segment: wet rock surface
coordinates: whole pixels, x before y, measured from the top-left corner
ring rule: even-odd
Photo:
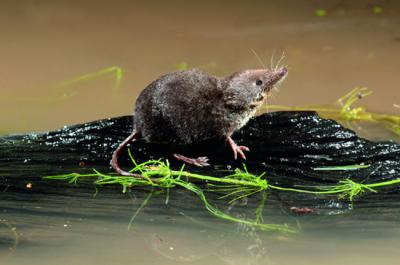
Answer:
[[[130,145],[134,158],[139,162],[151,159],[168,158],[174,168],[178,168],[183,164],[171,158],[172,153],[177,152],[187,156],[209,156],[211,166],[202,168],[188,166],[187,170],[193,171],[209,175],[220,176],[227,174],[226,170],[240,168],[244,162],[250,172],[256,174],[266,172],[266,178],[276,185],[291,187],[302,185],[319,185],[334,184],[343,179],[348,178],[366,183],[373,183],[398,178],[400,174],[400,145],[393,142],[373,142],[359,137],[352,131],[344,128],[332,120],[323,119],[313,112],[276,112],[259,116],[253,119],[243,128],[234,134],[233,138],[238,144],[248,146],[251,151],[247,153],[247,160],[234,161],[231,149],[223,139],[216,139],[190,146],[171,146],[159,144],[147,143],[141,140]],[[54,181],[43,181],[41,176],[77,172],[87,172],[94,168],[106,172],[112,172],[109,162],[112,152],[125,137],[129,135],[132,129],[132,116],[124,116],[67,127],[47,133],[7,136],[0,138],[0,172],[1,176],[0,189],[17,190],[30,181],[35,181],[41,184],[36,192],[62,192],[69,184],[59,183],[54,188]],[[315,171],[315,167],[352,165],[355,164],[368,164],[368,168],[349,171]],[[399,187],[391,186],[372,196],[379,197],[385,196],[392,199],[400,193]],[[307,200],[311,198],[292,193],[279,196],[286,200],[301,199]],[[132,166],[126,154],[120,160],[122,166],[127,169]],[[94,189],[89,183],[80,185],[80,193],[89,188],[91,193]]]

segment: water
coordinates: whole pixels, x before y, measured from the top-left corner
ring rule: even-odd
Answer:
[[[58,195],[20,198],[12,205],[3,208],[2,218],[9,220],[0,222],[0,234],[9,240],[0,244],[2,248],[0,254],[2,264],[132,264],[175,264],[179,263],[202,264],[318,264],[398,264],[400,208],[397,202],[376,208],[358,206],[352,212],[342,207],[340,211],[333,205],[329,208],[316,210],[315,214],[302,216],[291,214],[272,200],[267,202],[264,215],[265,221],[279,223],[285,222],[297,228],[300,233],[292,234],[264,232],[240,225],[216,219],[208,214],[196,198],[183,191],[176,191],[171,193],[169,205],[165,205],[165,195],[154,195],[129,228],[129,221],[145,195],[138,191],[134,192],[132,198],[115,191],[102,190],[94,200],[92,194],[79,194],[78,190],[70,189],[71,197],[62,197]],[[243,218],[250,217],[257,203],[256,197],[245,205],[236,205],[230,213]],[[15,227],[18,235],[18,244],[14,247],[16,237],[9,226]]]
[[[130,219],[148,193],[136,191],[129,196],[121,194],[118,190],[104,190],[95,197],[90,193],[80,193],[79,188],[69,190],[70,196],[61,196],[57,194],[37,195],[19,195],[12,204],[5,205],[4,201],[12,199],[3,196],[0,234],[10,240],[2,243],[1,257],[5,264],[44,264],[92,264],[129,264],[133,262],[143,264],[175,264],[179,262],[198,264],[316,264],[322,261],[327,264],[347,263],[362,264],[397,264],[400,230],[399,205],[395,202],[384,207],[372,208],[360,206],[351,211],[346,207],[329,206],[325,209],[319,209],[312,215],[299,216],[291,214],[271,198],[266,205],[264,216],[266,222],[280,223],[285,222],[299,230],[299,234],[268,233],[213,218],[204,209],[196,197],[182,190],[171,192],[169,204],[165,205],[165,194],[155,194],[128,229]],[[250,217],[256,206],[259,198],[254,198],[241,205],[236,205],[228,212],[243,218]],[[14,232],[18,234],[18,244],[14,246],[16,238]],[[10,226],[15,227],[15,231],[10,230]]]
[[[250,1],[243,3],[239,1],[197,2],[174,1],[168,4],[161,1],[132,2],[82,1],[75,3],[68,1],[30,1],[18,2],[4,0],[0,12],[0,58],[3,63],[0,67],[0,110],[8,115],[0,116],[0,133],[10,133],[54,129],[64,125],[131,113],[138,93],[151,81],[164,73],[176,70],[178,65],[185,61],[189,67],[199,67],[211,74],[223,76],[242,69],[262,67],[250,49],[255,50],[268,66],[273,53],[276,62],[284,51],[286,57],[283,62],[289,66],[289,76],[270,102],[285,105],[324,104],[330,103],[357,86],[367,86],[375,92],[372,96],[364,100],[362,104],[373,110],[391,113],[400,112],[391,105],[399,102],[397,70],[400,66],[399,41],[400,5],[399,1],[384,1],[382,14],[373,14],[372,9],[374,2],[366,1],[300,1]],[[110,75],[88,82],[83,82],[68,88],[58,89],[53,86],[60,82],[114,65],[122,67],[125,71],[122,87],[119,91],[113,91],[113,80]],[[314,11],[321,8],[327,10],[327,17],[316,17]],[[63,94],[74,95],[63,99]]]
[[[400,1],[382,1],[383,13],[372,13],[373,1],[263,1],[221,1],[183,2],[80,1],[72,4],[68,1],[27,1],[19,2],[4,0],[0,12],[0,87],[2,92],[0,98],[0,134],[50,130],[65,125],[131,113],[135,99],[142,88],[162,73],[176,70],[179,64],[187,63],[189,67],[198,67],[212,74],[225,75],[241,69],[261,67],[251,50],[255,50],[268,66],[273,53],[276,61],[285,51],[284,63],[289,65],[289,77],[269,102],[282,105],[324,104],[332,102],[356,86],[368,86],[375,93],[362,101],[363,105],[377,112],[400,113],[392,104],[400,104],[398,70],[400,66]],[[16,196],[11,190],[0,192],[0,264],[22,264],[247,264],[398,264],[400,208],[396,202],[376,207],[366,204],[357,205],[350,211],[346,205],[318,210],[314,214],[301,216],[289,212],[273,198],[268,199],[263,219],[272,223],[288,223],[299,230],[298,234],[266,233],[214,218],[206,212],[196,196],[184,191],[174,191],[167,206],[164,194],[155,194],[128,229],[131,218],[148,193],[139,190],[125,196],[118,190],[103,190],[93,199],[94,190],[83,194],[71,187],[66,195],[28,192]],[[54,84],[114,65],[122,67],[125,71],[122,87],[115,92],[111,75],[59,89]],[[236,216],[252,217],[259,198],[254,198],[245,205],[235,205],[232,210]],[[365,127],[360,132],[373,139],[395,139],[392,135],[375,126]],[[327,15],[319,18],[314,14],[316,9],[326,9]]]

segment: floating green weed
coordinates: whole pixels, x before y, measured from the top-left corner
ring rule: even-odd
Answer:
[[[113,174],[104,174],[93,168],[93,173],[84,174],[74,173],[43,177],[49,180],[63,180],[76,185],[80,179],[94,178],[94,184],[99,186],[114,185],[121,185],[124,193],[129,189],[137,187],[148,187],[164,189],[168,190],[172,188],[179,187],[183,188],[196,194],[203,203],[206,209],[213,215],[222,219],[251,226],[261,230],[268,231],[295,232],[295,230],[287,225],[275,224],[268,224],[263,222],[262,215],[266,193],[270,190],[285,192],[293,192],[314,195],[335,195],[342,199],[347,199],[351,201],[356,197],[367,191],[376,193],[376,188],[400,184],[400,179],[377,183],[368,184],[358,183],[350,179],[341,180],[337,185],[319,186],[297,188],[291,187],[282,187],[268,183],[265,172],[259,175],[250,174],[244,164],[242,169],[236,169],[229,175],[222,177],[218,177],[192,173],[184,170],[184,165],[178,170],[172,170],[167,160],[151,160],[138,164],[133,158],[128,148],[129,156],[134,166],[130,172],[140,174],[142,177],[121,176]],[[222,193],[219,199],[225,199],[229,198],[229,203],[259,193],[263,196],[262,204],[256,209],[256,219],[252,220],[242,219],[226,214],[208,201],[206,196],[206,192],[215,192]],[[317,170],[353,170],[366,168],[370,165],[347,165],[349,166],[327,167],[314,168]],[[207,184],[208,189],[203,189],[195,183]],[[141,209],[145,206],[142,204],[132,218],[131,223]],[[148,198],[145,203],[150,199]]]
[[[382,14],[383,12],[383,7],[378,5],[374,5],[372,8],[372,12],[375,14]]]
[[[360,164],[362,165],[350,165],[342,166],[320,167],[313,168],[313,170],[318,171],[344,171],[355,170],[362,169],[370,167],[370,165],[366,165]]]
[[[67,80],[64,81],[57,85],[57,87],[65,87],[82,82],[92,80],[100,77],[106,75],[110,74],[114,75],[115,81],[114,79],[114,84],[113,89],[116,93],[120,88],[123,77],[123,69],[117,66],[112,66],[100,70],[96,72],[90,73],[74,78]]]
[[[85,174],[74,173],[43,177],[46,179],[57,180],[63,180],[73,184],[77,184],[79,180],[87,178],[95,178],[94,184],[99,186],[112,185],[121,185],[124,193],[129,188],[142,187],[144,186],[156,188],[168,189],[176,187],[181,187],[194,193],[198,196],[203,203],[206,209],[213,215],[222,219],[251,226],[264,231],[278,231],[291,233],[296,231],[287,225],[275,224],[269,224],[261,222],[259,216],[254,220],[240,219],[225,213],[214,206],[208,201],[204,190],[189,180],[206,183],[215,190],[207,190],[209,191],[230,192],[226,195],[234,197],[231,201],[240,199],[262,191],[266,191],[268,187],[268,183],[265,179],[261,179],[262,175],[259,176],[248,173],[246,168],[243,170],[237,170],[232,174],[222,178],[191,173],[184,170],[184,166],[179,170],[172,170],[167,160],[150,160],[140,164],[137,164],[130,154],[131,159],[135,166],[131,171],[132,172],[141,174],[141,178],[120,176],[111,174],[104,174],[94,169],[93,173]],[[136,217],[138,210],[134,215],[131,221]],[[263,212],[259,208],[258,213]],[[142,205],[139,210],[143,207]]]
[[[188,69],[188,65],[187,62],[183,61],[181,62],[176,65],[176,69],[179,70],[186,70]]]
[[[327,11],[324,9],[316,9],[314,13],[316,15],[314,16],[321,17],[325,17],[327,15]]]
[[[395,134],[400,135],[400,122],[399,120],[395,120],[393,121],[387,121],[386,124],[384,124],[386,127],[387,128],[395,133]],[[394,104],[392,105],[396,108],[400,108],[400,105]]]
[[[372,94],[372,91],[364,87],[360,88],[356,88],[351,91],[337,100],[334,106],[329,107],[323,106],[307,106],[293,107],[274,105],[264,107],[269,110],[288,110],[307,111],[309,110],[318,112],[322,117],[334,119],[339,121],[350,122],[355,121],[378,122],[382,124],[394,133],[400,136],[400,115],[392,115],[370,112],[363,107],[353,107],[353,104],[363,98]]]
[[[289,188],[270,185],[270,188],[273,189],[290,192],[294,192],[307,194],[322,195],[337,195],[339,199],[347,199],[351,202],[353,202],[353,199],[358,196],[367,191],[376,193],[378,191],[374,188],[396,185],[400,185],[400,179],[397,179],[389,181],[367,184],[359,183],[354,181],[350,179],[340,180],[337,185],[321,186],[304,187],[304,189],[296,188]]]
[[[339,194],[339,198],[343,198],[343,199],[347,198],[352,202],[354,198],[360,195],[366,191],[368,191],[376,193],[377,191],[370,187],[371,186],[367,184],[357,183],[355,182],[350,179],[344,179],[346,180],[341,180],[337,186],[318,187],[323,191],[321,192],[337,193]]]
[[[44,96],[36,97],[23,97],[19,96],[11,99],[12,101],[25,102],[32,102],[51,103],[69,100],[72,97],[76,96],[79,93],[67,89],[74,85],[82,82],[94,80],[103,76],[112,75],[114,78],[114,84],[112,89],[114,92],[118,92],[121,86],[122,81],[123,77],[123,71],[121,67],[115,66],[104,68],[98,71],[90,73],[70,79],[54,85],[49,87],[55,89],[60,90],[59,95],[55,96],[43,97]],[[9,101],[10,97],[4,98],[0,97],[0,100],[5,100]]]

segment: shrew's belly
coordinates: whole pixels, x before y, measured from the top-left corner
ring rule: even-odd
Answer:
[[[221,130],[217,128],[212,124],[200,122],[193,123],[189,121],[173,124],[159,123],[155,126],[154,130],[144,134],[143,137],[150,142],[161,143],[189,144],[194,143],[200,142],[209,139],[216,138],[220,138],[222,135]]]

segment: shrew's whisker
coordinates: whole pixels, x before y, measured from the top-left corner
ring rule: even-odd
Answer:
[[[266,66],[265,65],[258,54],[256,52],[254,49],[251,49],[251,50],[259,62],[263,68],[264,69],[266,69]]]

